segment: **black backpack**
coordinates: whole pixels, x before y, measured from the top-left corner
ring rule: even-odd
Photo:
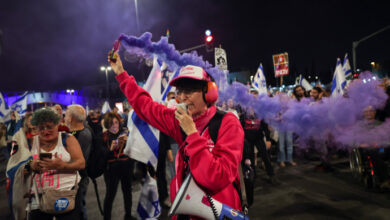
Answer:
[[[102,206],[100,200],[96,178],[100,177],[104,172],[106,170],[109,152],[104,143],[103,136],[100,132],[100,134],[95,134],[92,129],[89,127],[87,128],[91,131],[92,137],[92,144],[90,154],[86,165],[86,169],[88,177],[90,177],[93,183],[100,213],[104,216],[104,214]]]
[[[86,169],[88,176],[92,179],[98,178],[99,177],[103,174],[106,169],[109,152],[109,151],[104,144],[103,137],[100,133],[100,135],[94,134],[94,133],[91,128],[90,130],[92,135],[92,144],[90,154],[88,160],[86,164]]]
[[[100,177],[104,172],[106,167],[107,161],[108,150],[104,145],[102,135],[95,135],[93,131],[89,126],[85,126],[85,129],[89,130],[91,134],[92,143],[91,144],[90,154],[88,159],[86,162],[85,171],[83,170],[84,173],[86,170],[86,175],[92,179],[94,179]],[[72,132],[72,133],[78,140],[78,137],[80,133],[78,132]]]

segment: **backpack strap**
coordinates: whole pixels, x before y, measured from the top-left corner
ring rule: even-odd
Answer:
[[[218,110],[217,110],[215,114],[209,122],[207,127],[209,128],[209,132],[210,136],[214,143],[215,144],[217,140],[219,129],[223,118],[226,113],[226,112]]]

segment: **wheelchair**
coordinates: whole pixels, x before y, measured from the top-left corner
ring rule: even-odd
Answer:
[[[365,188],[368,190],[376,190],[380,189],[380,186],[383,181],[388,179],[390,175],[390,159],[388,155],[390,149],[382,148],[354,148],[350,154],[349,162],[352,175],[355,179],[363,183]]]

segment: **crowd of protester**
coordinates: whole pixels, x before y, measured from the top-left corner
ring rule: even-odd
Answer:
[[[33,159],[24,165],[25,173],[34,172],[38,173],[33,180],[36,188],[28,192],[30,210],[29,215],[30,219],[51,219],[55,216],[57,220],[66,219],[88,219],[86,208],[86,194],[89,182],[87,170],[90,153],[94,147],[94,140],[102,140],[102,144],[108,151],[107,165],[103,175],[106,186],[106,192],[104,200],[104,219],[111,219],[114,199],[120,182],[123,195],[125,211],[124,219],[134,219],[135,213],[131,213],[132,201],[132,183],[135,177],[135,161],[123,153],[129,133],[127,126],[129,108],[120,113],[116,107],[112,111],[102,115],[99,110],[92,110],[88,112],[80,105],[61,106],[57,105],[43,108],[26,114],[22,118],[15,110],[11,115],[11,121],[6,125],[0,122],[0,146],[1,152],[7,160],[23,148],[31,153]],[[225,102],[218,102],[217,106],[220,110],[233,113],[240,121],[245,134],[243,155],[241,164],[245,175],[245,183],[249,206],[253,204],[254,182],[259,168],[264,170],[270,184],[277,186],[281,182],[276,178],[275,165],[284,170],[287,166],[297,166],[295,143],[296,137],[293,131],[278,131],[256,115],[255,111],[251,108],[234,104],[234,100],[230,99]],[[179,147],[175,140],[161,133],[157,169],[155,174],[151,171],[152,175],[157,181],[160,203],[164,208],[169,208],[171,204],[169,197],[168,183],[175,175],[175,160]],[[75,206],[72,211],[62,214],[51,214],[41,209],[37,202],[38,192],[33,191],[45,190],[50,188],[71,190],[76,188]],[[310,99],[313,105],[321,101],[323,97],[329,96],[329,92],[317,85],[308,92],[301,86],[296,86],[289,97],[286,93],[266,94],[272,96],[278,95],[290,99],[294,99],[298,102],[305,98]],[[328,160],[332,154],[332,141],[322,141],[311,139],[308,144],[318,152],[320,165],[315,169],[329,171],[333,170]],[[362,122],[370,127],[377,126],[389,116],[389,100],[384,109],[376,110],[369,106],[364,111]],[[383,164],[383,160],[374,152],[366,152],[376,158],[383,188],[390,187],[389,173]],[[165,105],[169,108],[176,108],[175,92],[170,92]],[[14,137],[19,133],[23,134],[27,141],[25,146]],[[252,88],[248,91],[255,97],[259,95],[258,91]],[[41,152],[50,154],[49,159],[40,157]],[[389,88],[385,87],[387,94],[389,94]],[[274,154],[276,161],[272,160]]]
[[[29,200],[24,209],[17,210],[14,205],[12,211],[13,215],[21,219],[22,214],[29,207],[29,219],[67,219],[88,219],[86,208],[86,194],[89,182],[87,171],[89,156],[96,144],[93,140],[101,140],[100,145],[107,147],[107,164],[104,173],[104,179],[106,186],[106,194],[104,200],[104,219],[111,219],[112,206],[117,190],[119,181],[121,184],[125,207],[125,219],[135,219],[131,214],[132,200],[132,194],[131,190],[133,175],[133,165],[134,161],[123,153],[127,138],[128,131],[124,121],[127,117],[128,109],[121,113],[116,110],[102,115],[99,110],[92,110],[88,112],[80,105],[70,105],[65,107],[63,112],[63,106],[57,105],[44,107],[33,112],[28,112],[21,118],[16,111],[12,112],[10,121],[7,125],[0,123],[0,146],[2,155],[8,160],[19,157],[23,153],[29,152],[32,157],[23,167],[25,174],[36,173],[33,178],[32,184],[26,183],[27,188],[32,188],[25,193]],[[55,214],[43,209],[37,198],[45,191],[50,189],[60,190],[72,190],[77,189],[74,208],[70,212]],[[13,186],[17,186],[19,180],[14,180]],[[46,158],[42,157],[46,154]],[[11,199],[15,200],[15,196]]]

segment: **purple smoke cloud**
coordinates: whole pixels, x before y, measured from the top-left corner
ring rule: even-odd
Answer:
[[[235,81],[232,85],[228,85],[225,73],[204,60],[194,52],[181,54],[176,50],[174,45],[168,43],[167,37],[161,37],[160,41],[156,42],[151,41],[152,36],[151,33],[145,33],[139,38],[122,34],[119,38],[127,53],[148,57],[155,55],[164,62],[172,69],[187,65],[195,65],[203,67],[215,80],[219,84],[220,92],[220,100],[226,100],[231,98],[237,103],[244,107],[249,107],[253,108],[259,117],[263,119],[278,130],[286,130],[293,131],[300,136],[302,142],[309,139],[326,140],[332,136],[340,145],[340,149],[343,145],[352,146],[363,143],[379,143],[383,145],[390,142],[390,121],[387,121],[381,125],[368,129],[362,125],[362,114],[365,107],[372,106],[375,108],[382,108],[388,97],[382,88],[378,87],[379,81],[368,72],[361,74],[360,80],[355,80],[348,85],[347,95],[338,97],[323,98],[321,102],[312,102],[312,100],[307,98],[299,102],[293,100],[282,94],[272,98],[266,95],[261,95],[256,98],[249,94],[249,87]]]

